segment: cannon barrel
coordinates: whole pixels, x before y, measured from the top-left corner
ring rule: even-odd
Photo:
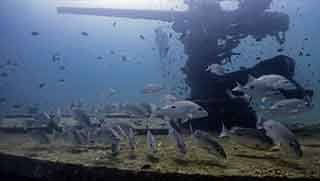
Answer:
[[[181,16],[186,13],[182,11],[159,10],[145,10],[123,9],[101,8],[93,8],[77,7],[73,7],[61,6],[56,8],[58,13],[61,14],[67,14],[84,15],[103,16],[116,17],[120,17],[133,19],[137,19],[158,20],[172,22],[177,16]]]

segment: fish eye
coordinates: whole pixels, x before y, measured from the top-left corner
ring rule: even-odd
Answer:
[[[171,106],[172,109],[175,109],[177,107],[175,106]]]
[[[204,110],[200,107],[196,110],[201,111],[202,111]]]
[[[248,88],[252,89],[256,88],[252,85]]]

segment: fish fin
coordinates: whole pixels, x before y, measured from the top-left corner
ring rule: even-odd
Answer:
[[[192,119],[193,117],[194,116],[190,113],[188,114],[187,115],[188,118],[182,121],[183,122],[187,122],[187,121]]]
[[[233,95],[231,90],[227,89],[226,92],[228,96],[232,99],[237,98],[235,97],[238,97]]]
[[[239,82],[236,82],[236,87],[231,90],[233,91],[242,91],[243,87]]]
[[[221,138],[227,137],[229,132],[229,131],[225,126],[224,121],[221,120],[222,125],[222,129],[221,132],[218,137]]]
[[[265,103],[266,102],[268,98],[267,97],[263,97],[261,100],[262,103]]]
[[[248,75],[248,83],[254,81],[256,79],[253,75],[249,74]]]
[[[263,129],[263,122],[266,121],[262,116],[258,115],[257,116],[256,128],[259,129]]]
[[[189,123],[190,134],[193,134],[193,129],[191,121]]]

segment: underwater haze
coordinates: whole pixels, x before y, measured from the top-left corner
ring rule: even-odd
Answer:
[[[69,104],[73,101],[81,100],[88,103],[119,102],[158,101],[160,96],[143,96],[140,91],[147,83],[156,83],[163,84],[168,92],[179,86],[184,86],[183,77],[180,68],[186,60],[186,56],[183,51],[183,45],[174,38],[169,42],[172,46],[169,57],[174,60],[172,65],[161,64],[158,52],[154,41],[156,28],[163,27],[172,32],[169,23],[158,21],[132,20],[125,18],[120,18],[68,15],[58,15],[56,8],[59,1],[15,1],[7,0],[2,2],[1,9],[1,64],[5,64],[8,60],[18,63],[16,67],[6,70],[0,70],[9,73],[8,78],[1,78],[1,96],[7,99],[6,104],[1,104],[2,111],[15,104],[38,104],[45,109]],[[118,93],[108,99],[104,94],[111,88]],[[57,53],[62,60],[53,63],[53,57]],[[32,32],[38,32],[39,36],[32,36]],[[171,72],[170,78],[162,75]],[[81,32],[85,32],[89,35],[84,37]],[[46,85],[42,88],[38,88],[41,83]],[[138,35],[143,35],[145,39],[141,39]],[[181,96],[186,96],[183,91]],[[63,83],[58,81],[64,79]],[[178,36],[173,31],[174,36]],[[115,27],[112,25],[116,22]]]
[[[201,178],[208,179],[224,176],[261,179],[278,178],[303,178],[320,179],[320,65],[319,0],[91,0],[1,0],[0,10],[0,179],[2,173],[31,178],[55,180],[59,179],[82,180],[89,178],[96,180],[105,175],[111,178],[128,177],[145,177],[155,180],[180,177],[184,180]]]

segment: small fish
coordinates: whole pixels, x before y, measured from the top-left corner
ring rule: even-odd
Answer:
[[[136,149],[136,140],[134,131],[131,127],[129,130],[128,139],[129,148],[133,151]]]
[[[109,98],[117,94],[118,92],[118,91],[112,88],[108,88],[104,94],[105,94],[106,98]]]
[[[46,86],[46,83],[40,83],[39,86],[39,88],[42,88]]]
[[[121,140],[119,135],[112,129],[110,129],[112,134],[111,135],[111,147],[112,155],[116,156],[117,155],[120,153],[120,140]]]
[[[173,121],[181,120],[182,123],[189,121],[187,120],[203,118],[208,116],[208,112],[201,106],[191,101],[183,100],[181,101],[177,101],[171,104],[164,106],[155,112],[154,115],[156,115],[164,117],[168,119],[175,120]]]
[[[81,137],[76,129],[72,127],[64,127],[62,131],[62,136],[67,143],[70,143],[74,145],[80,145],[85,142],[81,139]]]
[[[195,143],[202,148],[208,151],[208,153],[209,153],[220,159],[226,159],[227,157],[227,156],[222,146],[211,136],[206,132],[200,130],[196,130],[193,134],[192,137]]]
[[[183,155],[185,155],[187,152],[187,147],[181,134],[169,124],[169,136],[174,143],[175,141],[176,147],[177,147],[179,152]]]
[[[0,99],[0,104],[5,104],[7,100],[6,98],[2,97]]]
[[[81,32],[81,35],[86,36],[90,35],[86,32]]]
[[[272,116],[279,116],[283,117],[294,116],[310,111],[313,109],[314,105],[305,100],[301,99],[291,98],[293,99],[287,99],[281,100],[275,103],[269,108],[265,111],[272,114]]]
[[[125,56],[121,56],[121,60],[124,62],[128,60],[129,59]]]
[[[128,133],[125,132],[120,125],[115,124],[115,126],[114,124],[111,128],[115,131],[117,132],[120,137],[127,137]]]
[[[80,125],[86,127],[90,127],[91,125],[90,119],[88,115],[82,110],[77,108],[74,108],[72,111],[72,115],[75,120],[79,121]]]
[[[105,57],[101,56],[97,56],[96,58],[97,60],[101,60]]]
[[[276,144],[280,145],[280,149],[286,153],[287,155],[297,159],[302,157],[303,153],[300,144],[294,134],[285,126],[279,122],[272,120],[264,120],[263,118],[259,118],[258,122],[257,123],[257,128],[261,128],[265,130],[267,136],[271,138],[275,144]]]
[[[5,72],[1,72],[3,73],[0,73],[0,77],[8,77],[8,73]]]
[[[283,52],[285,50],[283,48],[279,48],[278,50],[277,48],[277,52]]]
[[[61,70],[65,70],[65,66],[60,66],[59,69]]]
[[[143,40],[145,40],[145,37],[143,35],[139,35],[139,38]]]
[[[157,152],[156,140],[154,136],[148,128],[147,133],[147,141],[148,155],[154,156]]]
[[[15,109],[20,109],[22,106],[23,105],[15,104],[11,107]]]
[[[57,62],[61,60],[61,55],[59,53],[55,53],[52,57],[52,62]]]
[[[144,94],[153,94],[158,93],[164,89],[164,87],[162,85],[158,84],[151,83],[146,85],[145,85],[141,92]]]
[[[31,32],[32,37],[33,36],[37,36],[41,34],[38,32]]]
[[[33,118],[36,120],[43,122],[48,123],[51,119],[50,115],[46,112],[41,112],[43,113],[36,114]]]
[[[117,23],[118,22],[113,22],[112,25],[114,27],[116,27]]]
[[[113,55],[115,54],[115,51],[114,50],[110,50],[110,54]]]
[[[63,79],[59,79],[58,82],[63,83],[66,81]]]
[[[229,132],[228,130],[228,136],[233,140],[241,145],[245,146],[249,148],[260,150],[270,150],[274,145],[272,139],[267,136],[264,132],[264,131],[256,129],[250,128],[233,127]]]
[[[93,140],[98,143],[105,144],[112,144],[112,143],[116,144],[116,143],[121,141],[122,138],[120,134],[116,131],[112,125],[108,124],[103,124],[105,125],[100,125],[102,126],[98,128],[93,131],[92,136]]]

